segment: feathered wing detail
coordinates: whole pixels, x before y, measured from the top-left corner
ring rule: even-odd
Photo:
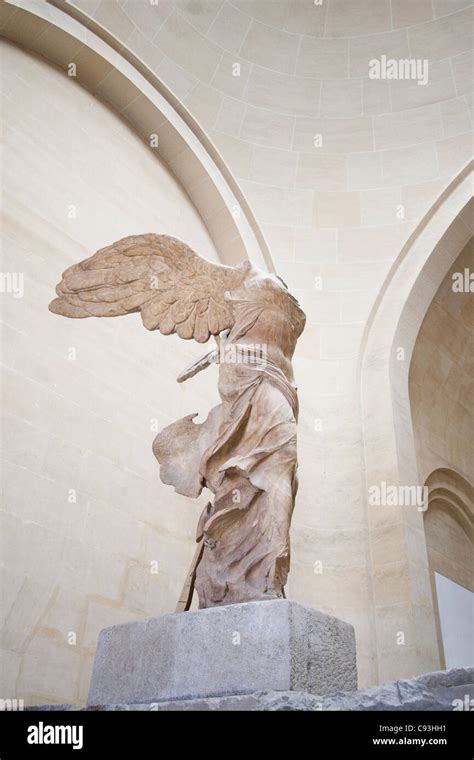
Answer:
[[[224,299],[225,293],[241,285],[247,273],[247,266],[230,267],[212,263],[202,258],[180,240],[166,235],[145,234],[124,238],[113,244],[96,252],[93,256],[66,269],[56,289],[57,297],[49,306],[50,311],[70,318],[111,317],[140,312],[144,326],[149,330],[158,330],[165,335],[176,333],[182,338],[204,343],[210,337],[234,325],[232,305]]]

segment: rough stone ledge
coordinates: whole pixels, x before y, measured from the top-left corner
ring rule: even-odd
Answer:
[[[106,705],[83,708],[89,711],[392,711],[408,711],[412,710],[427,711],[454,711],[453,700],[460,700],[464,706],[467,700],[474,700],[474,667],[453,669],[425,674],[412,679],[402,679],[394,682],[355,691],[340,692],[331,696],[319,697],[306,692],[288,691],[262,691],[240,695],[147,703]],[[46,705],[26,708],[31,711],[67,710],[82,709],[68,705]]]

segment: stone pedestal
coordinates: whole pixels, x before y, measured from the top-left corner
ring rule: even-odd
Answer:
[[[119,704],[147,704],[178,700],[248,694],[263,690],[280,692],[297,691],[321,696],[357,689],[355,638],[352,626],[336,618],[287,600],[277,600],[231,605],[190,612],[165,615],[158,618],[116,626],[104,630],[100,633],[88,700],[88,707]]]

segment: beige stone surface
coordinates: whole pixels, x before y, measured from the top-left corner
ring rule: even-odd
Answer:
[[[2,671],[2,697],[18,693],[28,702],[79,702],[83,694],[82,680],[87,681],[97,634],[104,625],[156,614],[174,606],[193,551],[191,527],[193,508],[160,484],[150,445],[154,424],[163,425],[184,408],[205,407],[209,393],[198,383],[181,395],[171,379],[193,356],[186,344],[154,345],[138,323],[121,326],[115,321],[93,332],[45,313],[53,275],[86,253],[92,239],[114,238],[137,225],[186,235],[211,258],[217,255],[203,224],[182,189],[140,140],[104,106],[55,70],[14,48],[2,46],[3,67],[14,71],[15,97],[9,99],[4,134],[8,152],[3,165],[2,271],[22,271],[25,279],[24,298],[2,293],[2,523],[1,562],[5,591],[2,595],[2,657],[8,663]],[[163,404],[157,404],[160,365],[169,367],[170,383],[163,392]],[[74,204],[78,217],[68,219],[68,204]],[[70,632],[77,636],[76,644],[67,643]],[[68,359],[69,349],[76,349],[76,359]],[[152,544],[147,537],[153,533],[159,538]]]
[[[320,110],[320,116],[339,119],[343,118],[346,119],[361,115],[363,111],[362,98],[362,79],[349,79],[347,80],[327,80],[323,82],[321,93]]]
[[[392,20],[394,28],[405,27],[431,20],[433,17],[433,3],[429,0],[418,0],[414,3],[409,0],[392,0]],[[448,3],[446,10],[450,13],[458,8],[453,8],[453,3]]]
[[[310,154],[333,153],[349,154],[348,159],[358,156],[360,152],[373,149],[373,132],[372,119],[365,117],[357,117],[349,119],[331,118],[311,118],[297,117],[294,131],[293,144],[293,149]]]
[[[349,6],[342,0],[335,0],[329,5],[326,21],[325,34],[329,36],[356,36],[367,35],[391,29],[390,12],[390,3],[386,0],[362,0]]]
[[[405,249],[405,258],[398,268],[394,268],[385,293],[373,311],[361,378],[364,425],[365,475],[367,487],[382,483],[391,484],[424,483],[426,476],[417,464],[416,447],[416,416],[410,413],[410,399],[413,410],[421,399],[409,393],[408,372],[424,316],[429,322],[431,311],[437,312],[436,303],[430,305],[438,289],[472,234],[472,215],[469,207],[471,172],[467,171],[451,185],[437,211],[433,208],[424,225],[416,230],[409,245]],[[438,641],[436,601],[430,581],[429,555],[421,511],[401,504],[398,497],[396,505],[369,505],[368,516],[372,576],[378,578],[374,618],[378,630],[387,611],[396,616],[398,606],[409,604],[411,630],[415,632],[414,646],[407,646],[406,620],[400,627],[405,639],[386,648],[377,642],[379,675],[386,677],[401,669],[434,669],[443,663]],[[443,438],[449,403],[431,397],[429,414]],[[437,363],[432,350],[424,358],[425,369],[430,365],[435,379],[450,370],[445,362]],[[388,372],[391,395],[386,401],[378,390],[384,387],[384,374]],[[396,590],[400,574],[405,578],[403,598],[397,601]],[[451,357],[460,357],[455,328]],[[438,336],[451,334],[448,318]],[[441,466],[432,458],[428,470]],[[421,392],[422,404],[427,401],[423,385]],[[384,543],[385,552],[379,552],[380,537]],[[389,531],[388,539],[383,539],[383,530]],[[391,558],[391,562],[384,562],[386,556]],[[397,356],[401,349],[405,356]]]
[[[296,71],[297,75],[309,76],[319,79],[335,79],[347,77],[349,66],[349,39],[326,39],[317,37],[303,36],[299,50]]]
[[[470,395],[473,382],[471,360],[473,343],[472,328],[472,295],[469,291],[453,292],[453,274],[458,273],[464,275],[465,270],[471,271],[474,254],[472,239],[450,268],[437,293],[423,322],[416,343],[410,368],[409,386],[418,464],[423,481],[437,467],[448,467],[461,474],[469,481],[474,480],[474,447],[473,443],[474,415]]]
[[[279,72],[290,74],[294,72],[299,45],[299,36],[267,26],[253,19],[240,50],[240,54],[244,59]]]
[[[238,8],[227,3],[223,3],[218,12],[207,33],[207,37],[228,52],[237,54],[242,46],[252,22],[250,17],[246,14],[238,10]]]

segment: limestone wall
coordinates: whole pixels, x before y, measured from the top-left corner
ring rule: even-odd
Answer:
[[[428,482],[432,494],[424,520],[427,551],[441,665],[446,665],[442,640],[436,584],[434,573],[438,573],[474,592],[473,560],[474,506],[472,499],[472,484],[474,480],[474,379],[472,326],[474,322],[473,296],[469,289],[473,260],[473,238],[450,268],[432,302],[426,315],[417,338],[410,368],[409,387],[417,460],[421,482]]]
[[[1,44],[6,89],[3,130],[5,152],[2,173],[2,271],[24,275],[24,296],[1,293],[2,471],[2,521],[0,545],[1,579],[1,697],[19,696],[31,703],[84,702],[98,633],[104,626],[174,610],[193,552],[193,537],[200,504],[179,496],[159,481],[159,469],[150,449],[156,430],[185,414],[197,411],[205,414],[216,399],[215,377],[195,378],[191,384],[176,385],[176,374],[203,350],[195,344],[145,331],[137,315],[115,320],[67,320],[47,311],[63,269],[100,248],[128,234],[156,231],[179,236],[205,256],[217,261],[217,254],[199,217],[175,180],[120,119],[63,74],[10,44]]]
[[[472,239],[459,256],[445,277],[426,315],[417,339],[410,369],[410,398],[420,479],[424,482],[431,472],[440,467],[447,467],[459,473],[472,483],[474,479],[474,368],[473,357],[474,341],[472,331],[474,320],[474,301],[472,293],[464,287],[458,293],[452,275],[460,274],[465,282],[465,270],[472,274],[474,257]]]

